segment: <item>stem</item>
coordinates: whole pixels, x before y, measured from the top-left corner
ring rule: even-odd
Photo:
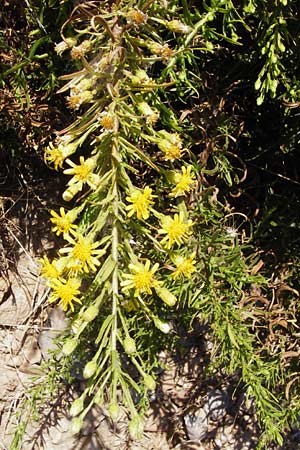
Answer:
[[[119,127],[118,121],[116,119],[114,130],[115,136],[112,142],[112,183],[113,205],[113,215],[112,238],[112,257],[115,263],[115,267],[112,274],[112,313],[111,344],[111,353],[112,387],[112,398],[115,402],[117,393],[118,374],[117,361],[118,363],[117,348],[117,342],[118,320],[117,313],[119,292],[118,269],[118,256],[119,258],[118,249],[118,213],[119,209],[118,200],[118,182],[117,178],[118,162],[118,140],[117,135]]]

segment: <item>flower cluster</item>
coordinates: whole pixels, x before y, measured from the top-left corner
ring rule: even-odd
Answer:
[[[75,313],[70,328],[71,335],[63,345],[62,351],[68,358],[80,343],[80,337],[87,325],[91,334],[95,323],[98,336],[94,344],[99,347],[83,369],[83,377],[89,380],[89,396],[96,392],[93,402],[101,405],[104,389],[111,393],[108,410],[112,420],[117,420],[120,413],[118,389],[122,390],[131,415],[129,429],[132,436],[140,435],[143,429],[143,422],[125,384],[131,380],[122,361],[128,358],[138,371],[146,393],[156,387],[155,379],[147,373],[136,340],[132,336],[135,327],[129,326],[128,315],[138,317],[141,311],[161,333],[169,334],[173,324],[160,318],[160,308],[175,308],[179,301],[183,283],[188,283],[197,269],[195,243],[192,237],[194,223],[189,213],[189,204],[186,200],[196,186],[197,166],[189,164],[188,142],[180,131],[185,129],[174,116],[166,114],[166,103],[160,99],[158,90],[174,84],[170,76],[163,81],[148,69],[155,62],[173,70],[177,54],[181,51],[171,40],[165,43],[163,36],[175,33],[188,34],[190,27],[177,20],[167,22],[149,14],[152,6],[140,8],[126,5],[125,10],[114,18],[114,8],[106,15],[91,13],[98,6],[91,3],[88,10],[92,17],[85,35],[86,18],[81,24],[80,14],[75,16],[77,36],[71,39],[63,36],[63,41],[55,46],[55,50],[59,55],[68,50],[78,71],[64,77],[68,82],[58,92],[67,92],[67,105],[77,117],[67,128],[57,133],[58,138],[45,149],[45,160],[54,170],[60,170],[68,177],[62,197],[65,202],[75,201],[76,206],[68,210],[63,206],[49,212],[52,230],[63,243],[52,260],[45,256],[40,260],[41,272],[51,290],[49,303],[59,303],[63,310]],[[76,433],[80,430],[86,410],[85,405],[87,389],[71,406],[72,428]],[[164,30],[161,37],[157,34],[156,25]],[[120,358],[119,349],[123,348],[125,358]],[[149,39],[145,35],[152,29]]]

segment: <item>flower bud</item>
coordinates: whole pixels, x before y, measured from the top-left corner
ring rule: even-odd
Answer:
[[[164,333],[167,334],[171,331],[172,327],[167,323],[160,320],[159,318],[155,317],[154,319],[154,323],[157,328]]]
[[[83,313],[82,316],[82,320],[86,322],[91,322],[97,317],[99,310],[99,308],[98,307],[94,305],[90,305]]]
[[[134,440],[138,440],[142,438],[144,427],[144,422],[143,420],[140,416],[136,415],[131,420],[129,424],[129,431],[130,437]]]
[[[206,44],[205,44],[208,51],[214,51],[214,44],[212,42],[208,41],[207,40]]]
[[[130,337],[127,337],[124,339],[123,346],[126,354],[130,355],[136,353],[136,345],[134,339]]]
[[[192,28],[189,26],[185,24],[180,21],[176,19],[166,23],[166,25],[171,31],[179,33],[186,34],[192,31]]]
[[[175,305],[177,301],[177,299],[174,294],[171,293],[167,288],[157,286],[159,287],[155,287],[155,290],[157,294],[161,299],[165,303],[169,306],[171,307]]]
[[[278,43],[277,44],[280,51],[283,52],[285,51],[285,46],[282,42],[282,41],[278,39]]]
[[[144,381],[145,387],[149,390],[154,391],[156,388],[156,383],[154,379],[150,375],[146,374],[145,376],[144,374]]]
[[[117,421],[119,417],[120,413],[120,409],[117,403],[111,403],[108,410],[111,418],[113,421]]]
[[[78,434],[80,431],[83,425],[83,419],[80,417],[74,417],[71,423],[71,433],[74,434]]]
[[[62,196],[63,200],[67,202],[72,200],[72,199],[81,189],[81,188],[80,184],[76,183],[70,185],[64,192]]]
[[[150,79],[146,71],[142,69],[140,69],[136,71],[135,74],[131,76],[131,80],[134,85],[147,84],[150,80]]]
[[[72,323],[71,328],[71,330],[73,334],[77,334],[80,329],[82,325],[82,320],[79,318],[78,318]]]
[[[97,362],[93,360],[89,362],[85,365],[83,372],[83,376],[86,380],[87,379],[93,376],[96,371],[98,367]]]
[[[260,78],[258,78],[255,82],[254,86],[255,90],[259,90],[261,86],[262,83]]]
[[[62,351],[63,354],[67,356],[69,356],[75,349],[77,345],[77,340],[75,339],[69,339],[71,340],[67,340],[63,346]]]
[[[70,415],[73,417],[78,416],[82,411],[84,407],[84,402],[82,397],[78,397],[72,404],[70,410]]]
[[[141,102],[139,102],[137,106],[138,106],[139,111],[145,116],[147,124],[151,125],[156,123],[159,118],[159,113],[157,110],[153,110],[148,104],[147,102],[143,101]]]

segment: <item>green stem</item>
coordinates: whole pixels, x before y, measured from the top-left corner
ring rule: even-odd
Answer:
[[[114,402],[117,394],[118,372],[117,338],[118,326],[118,318],[117,314],[118,306],[119,289],[118,270],[118,260],[119,256],[118,249],[118,215],[119,211],[118,188],[118,182],[117,177],[119,153],[118,150],[118,140],[117,135],[119,127],[118,121],[116,121],[114,130],[115,136],[112,142],[112,183],[113,205],[113,215],[112,238],[112,258],[115,263],[115,267],[112,274],[112,313],[111,344],[111,357],[112,379],[112,398]]]

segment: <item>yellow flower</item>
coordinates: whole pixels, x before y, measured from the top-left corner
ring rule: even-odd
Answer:
[[[100,179],[99,175],[93,173],[93,170],[96,166],[96,158],[92,157],[85,160],[83,156],[80,156],[80,163],[81,164],[77,165],[67,158],[66,162],[72,167],[63,171],[68,175],[73,175],[73,177],[68,183],[69,187],[75,183],[79,190],[81,190],[84,183],[87,183],[92,189],[96,189]]]
[[[54,259],[51,263],[46,255],[43,258],[39,259],[40,264],[41,262],[41,267],[40,272],[42,276],[42,277],[50,279],[50,280],[59,278],[62,272],[58,264],[58,260]]]
[[[193,184],[194,184],[195,180],[195,176],[191,173],[193,167],[190,165],[186,167],[184,166],[180,169],[182,170],[182,174],[176,172],[174,176],[174,180],[176,184],[176,185],[172,190],[169,196],[176,197],[183,195],[190,192]]]
[[[149,211],[150,206],[154,203],[151,199],[155,197],[152,194],[152,189],[146,186],[142,192],[136,188],[133,189],[130,196],[126,197],[127,201],[132,203],[131,205],[127,205],[126,208],[128,217],[132,216],[136,213],[138,219],[142,219],[147,220],[150,214]]]
[[[159,234],[166,234],[166,235],[161,242],[167,249],[171,249],[174,243],[180,245],[190,236],[191,232],[189,229],[193,224],[191,220],[188,220],[186,223],[184,220],[184,215],[181,211],[179,214],[175,214],[173,218],[169,216],[164,216],[161,221],[162,229],[158,230]]]
[[[113,131],[115,123],[115,119],[114,119],[113,115],[106,112],[105,112],[99,115],[98,121],[101,126],[103,131]]]
[[[56,148],[51,142],[49,145],[45,150],[44,158],[46,163],[53,164],[55,170],[58,170],[58,168],[62,168],[64,162],[66,158],[75,152],[78,146],[78,145],[75,141],[74,143],[70,143],[65,145],[58,145]]]
[[[53,232],[58,236],[63,233],[64,238],[66,237],[71,229],[76,229],[77,227],[78,226],[72,223],[75,219],[73,211],[70,211],[66,213],[63,207],[61,207],[60,210],[60,215],[55,212],[56,211],[51,210],[50,213],[53,217],[49,220],[55,225],[52,229]]]
[[[147,19],[147,15],[140,10],[136,9],[131,9],[128,14],[129,19],[135,24],[138,25],[145,23]]]
[[[180,255],[175,258],[174,262],[176,266],[176,270],[172,273],[172,277],[176,280],[178,278],[191,278],[192,274],[197,270],[195,266],[196,261],[195,260],[196,253],[194,251],[191,256],[187,258],[184,257]]]
[[[176,133],[170,133],[163,130],[158,133],[162,138],[157,140],[157,144],[159,148],[163,153],[163,157],[166,161],[170,161],[172,162],[176,160],[181,158],[182,155],[185,150],[182,147],[182,142],[180,136]]]
[[[155,279],[154,275],[160,265],[158,263],[154,264],[152,268],[150,268],[150,261],[146,260],[145,264],[139,263],[133,264],[129,264],[129,268],[132,273],[123,275],[125,280],[121,282],[122,290],[125,292],[131,289],[135,289],[134,296],[138,296],[142,293],[152,294],[152,289],[160,285],[159,281]]]
[[[50,295],[49,302],[51,303],[58,300],[62,307],[65,312],[69,307],[73,312],[74,310],[73,302],[78,302],[76,303],[82,304],[81,300],[76,297],[80,294],[79,288],[81,284],[80,280],[76,278],[69,278],[68,280],[62,279],[53,279],[51,285],[53,291],[51,297]]]
[[[101,265],[98,259],[105,254],[105,250],[96,248],[101,244],[98,241],[93,243],[89,236],[83,236],[74,232],[73,233],[76,239],[76,240],[68,236],[67,239],[74,246],[60,249],[59,252],[62,253],[67,253],[70,259],[67,268],[71,269],[73,272],[77,271],[78,273],[83,271],[88,273],[90,269],[95,272],[97,266]]]
[[[93,100],[95,91],[85,90],[84,91],[80,91],[77,93],[71,93],[71,95],[67,98],[68,106],[72,109],[78,109],[82,104],[91,102]]]

